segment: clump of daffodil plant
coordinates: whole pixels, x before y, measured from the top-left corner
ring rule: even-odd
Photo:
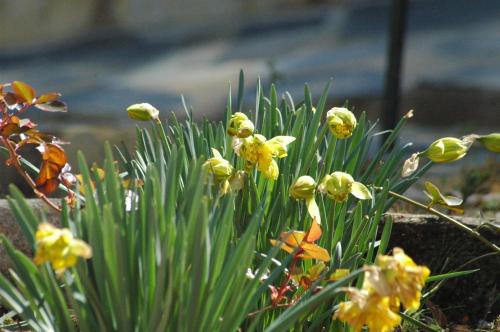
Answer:
[[[138,128],[135,148],[105,146],[104,168],[90,167],[82,153],[78,155],[78,174],[72,202],[65,201],[58,207],[61,228],[46,224],[44,217],[31,209],[20,192],[12,186],[9,202],[35,254],[33,259],[15,249],[4,234],[0,239],[13,266],[9,276],[0,274],[0,301],[19,317],[21,326],[37,331],[254,331],[276,332],[305,327],[310,331],[360,330],[366,326],[372,331],[390,331],[420,306],[429,270],[416,264],[397,247],[387,256],[392,222],[388,197],[409,200],[403,193],[433,165],[463,159],[475,140],[491,151],[498,151],[498,134],[439,139],[406,163],[406,179],[401,176],[402,156],[410,154],[409,145],[399,145],[397,138],[413,113],[408,113],[387,136],[385,144],[376,148],[371,145],[380,134],[363,113],[356,114],[345,107],[327,108],[328,86],[316,101],[307,86],[298,103],[288,94],[280,96],[272,84],[267,95],[259,81],[253,111],[244,114],[244,77],[241,73],[237,97],[229,95],[224,120],[196,123],[187,109],[185,121],[160,116],[158,109],[147,103],[130,105],[125,112],[131,119],[150,122],[151,128]],[[0,145],[14,149],[29,129],[29,123],[5,117],[0,122]],[[432,213],[439,213],[434,206],[457,207],[458,201],[429,184],[426,189],[430,202],[413,204]],[[15,88],[26,104],[34,103],[35,94],[29,86],[17,84]],[[0,83],[0,111],[10,114],[9,95]],[[12,161],[26,165],[22,159],[12,159],[12,151],[0,148],[0,152]],[[431,160],[418,170],[418,158]],[[485,245],[488,240],[474,233]],[[32,139],[49,139],[36,134]],[[438,276],[441,280],[456,274]]]

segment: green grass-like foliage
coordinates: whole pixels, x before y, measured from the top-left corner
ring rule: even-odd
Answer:
[[[394,130],[386,133],[377,132],[364,113],[359,115],[357,128],[350,139],[337,140],[330,133],[325,120],[328,85],[315,105],[306,85],[302,102],[295,103],[289,93],[280,99],[273,85],[267,97],[258,82],[255,109],[250,115],[257,132],[269,138],[279,135],[293,135],[297,140],[289,146],[288,157],[279,160],[280,175],[277,181],[269,181],[257,172],[250,173],[241,192],[220,196],[214,186],[206,185],[201,165],[211,153],[209,148],[216,148],[238,169],[244,165],[231,148],[231,139],[226,133],[226,124],[232,113],[242,111],[244,80],[241,74],[237,102],[233,103],[230,92],[224,121],[195,123],[188,112],[187,120],[182,123],[174,119],[165,123],[154,122],[150,129],[137,129],[137,142],[133,152],[123,146],[114,150],[106,144],[105,179],[100,182],[98,172],[90,169],[81,153],[78,157],[85,195],[77,199],[76,208],[64,206],[60,223],[92,247],[93,258],[81,261],[58,278],[48,264],[37,266],[3,237],[2,241],[13,264],[12,275],[0,277],[0,296],[4,304],[16,312],[28,328],[39,331],[235,331],[240,328],[244,331],[339,331],[346,327],[331,317],[337,303],[344,298],[338,287],[360,284],[359,269],[364,264],[370,264],[378,254],[386,252],[391,229],[390,217],[381,227],[381,218],[394,201],[386,196],[389,190],[402,193],[429,168],[429,163],[411,176],[403,179],[399,176],[403,160],[408,154],[409,145],[399,145],[397,138],[407,119],[403,118]],[[351,198],[345,203],[337,203],[317,193],[316,198],[321,211],[323,235],[317,243],[328,250],[332,258],[327,264],[330,271],[343,267],[354,272],[338,282],[315,281],[324,288],[316,293],[298,288],[295,305],[271,307],[269,285],[278,286],[283,279],[292,256],[271,245],[269,239],[278,239],[281,232],[289,230],[307,230],[311,222],[304,203],[290,199],[288,189],[300,175],[310,175],[319,182],[323,176],[334,171],[344,171],[368,186],[372,184],[384,189],[372,192],[373,199],[364,201]],[[11,187],[10,204],[32,246],[37,225],[44,219],[34,213],[16,188]],[[123,186],[122,177],[142,180],[144,184],[127,191]],[[383,145],[375,151],[374,140],[382,134],[388,135]],[[310,260],[300,261],[300,267],[305,271],[313,264]],[[250,279],[245,275],[248,268],[258,272],[256,278]],[[268,279],[259,280],[267,270]]]

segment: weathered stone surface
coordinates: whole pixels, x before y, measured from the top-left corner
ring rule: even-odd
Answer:
[[[0,232],[10,239],[13,244],[16,248],[29,255],[32,253],[32,249],[28,244],[24,235],[10,208],[7,200],[0,200]],[[48,210],[47,206],[41,200],[35,199],[29,199],[28,202],[39,215],[44,216],[45,221],[55,224],[59,224],[59,216],[51,210]],[[0,272],[5,273],[10,266],[9,259],[5,253],[4,247],[0,245]]]

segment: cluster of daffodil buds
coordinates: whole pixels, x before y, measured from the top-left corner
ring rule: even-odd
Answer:
[[[92,255],[92,251],[89,245],[84,242],[84,241],[74,238],[70,230],[66,228],[60,229],[48,223],[41,223],[35,235],[35,255],[34,260],[35,264],[39,265],[49,261],[58,275],[62,274],[65,270],[65,269],[73,266],[77,263],[78,257],[89,259]]]
[[[225,194],[232,190],[235,191],[241,190],[243,188],[245,180],[245,173],[240,171],[235,172],[233,167],[230,162],[223,158],[219,151],[216,149],[212,148],[213,157],[205,161],[203,168],[207,175],[207,182],[212,182],[219,185],[221,194]]]
[[[377,257],[375,265],[365,267],[365,274],[362,289],[352,288],[343,289],[349,297],[349,301],[340,303],[338,309],[332,318],[346,322],[356,331],[361,331],[365,325],[372,331],[378,331],[383,332],[390,331],[400,323],[401,319],[398,313],[401,305],[409,311],[415,311],[420,307],[421,292],[424,284],[430,273],[429,269],[424,266],[419,266],[399,248],[393,248],[393,256],[383,255]]]
[[[318,190],[337,202],[345,202],[348,198],[349,194],[351,194],[357,198],[363,200],[373,198],[370,192],[366,186],[359,182],[354,181],[353,177],[349,174],[344,172],[332,172],[334,173],[325,176],[318,187]]]
[[[335,137],[342,139],[350,137],[357,125],[357,121],[355,116],[352,112],[345,108],[334,107],[327,112],[327,122],[329,126],[330,130]]]
[[[134,104],[128,107],[127,110],[128,115],[131,119],[141,121],[148,121],[152,120],[159,121],[159,111],[155,107],[148,103],[140,103],[138,104]]]
[[[248,137],[253,134],[254,130],[254,125],[252,121],[248,119],[248,118],[243,112],[237,112],[231,116],[228,126],[227,131],[228,135],[233,136],[240,138],[244,138]]]

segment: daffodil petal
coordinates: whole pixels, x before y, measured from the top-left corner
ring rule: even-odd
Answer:
[[[309,214],[313,220],[319,224],[321,224],[321,217],[319,208],[316,202],[315,201],[314,197],[312,197],[305,200],[306,204]]]
[[[364,200],[367,199],[371,199],[372,197],[371,193],[367,187],[361,183],[359,182],[353,182],[351,192],[351,194],[355,196],[356,198]]]

